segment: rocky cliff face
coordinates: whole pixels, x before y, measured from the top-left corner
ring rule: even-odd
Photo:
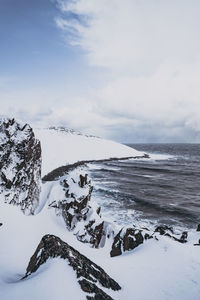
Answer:
[[[20,207],[25,214],[33,214],[39,202],[41,178],[41,149],[40,142],[36,140],[32,129],[28,124],[21,124],[15,121],[15,119],[8,119],[4,118],[0,120],[0,191],[1,197],[6,202]]]
[[[114,291],[117,291],[121,289],[118,283],[114,280],[100,267],[94,263],[86,257],[70,246],[59,238],[53,235],[45,235],[42,239],[33,255],[30,260],[24,278],[28,277],[33,273],[37,271],[42,264],[43,264],[50,258],[60,257],[67,262],[69,266],[71,266],[76,273],[77,278],[80,286],[83,291],[88,294],[86,297],[89,300],[97,299],[98,300],[113,300],[110,296],[101,289],[103,288],[110,289]]]

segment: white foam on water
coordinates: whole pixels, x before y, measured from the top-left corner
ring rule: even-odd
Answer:
[[[153,161],[152,160],[154,161],[159,160],[163,160],[176,159],[176,156],[168,154],[152,153],[148,153],[149,157],[150,158],[143,158],[145,157],[135,159],[133,158],[128,159],[126,160],[135,161],[151,161],[149,160]]]
[[[174,155],[166,154],[159,154],[151,153],[149,154],[150,156],[150,160],[167,160],[175,158],[175,157]]]

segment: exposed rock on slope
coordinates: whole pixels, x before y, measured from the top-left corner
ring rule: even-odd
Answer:
[[[165,225],[161,226],[159,226],[155,229],[154,234],[155,236],[157,232],[158,233],[161,235],[167,236],[168,237],[178,242],[182,243],[186,243],[187,241],[188,233],[185,231],[179,234],[175,234],[173,228]]]
[[[112,245],[112,249],[110,253],[110,255],[111,257],[121,255],[123,252],[132,250],[141,244],[146,240],[152,237],[148,232],[147,234],[147,230],[139,230],[133,227],[134,228],[122,228],[119,232],[114,238],[114,240]]]
[[[33,214],[39,202],[41,177],[41,149],[40,142],[36,140],[32,129],[28,124],[21,124],[12,119],[4,118],[0,120],[0,192],[2,195],[5,202],[19,206],[25,214]]]
[[[146,241],[146,240],[154,238],[159,241],[160,236],[165,236],[170,238],[180,243],[186,243],[187,241],[188,234],[186,231],[177,233],[174,232],[173,228],[165,225],[159,226],[154,229],[156,230],[150,230],[146,228],[137,229],[133,224],[133,227],[125,227],[120,230],[114,238],[113,244],[112,245],[112,249],[110,253],[111,257],[121,255],[123,252],[132,250],[134,249]]]
[[[100,288],[98,287],[99,285],[103,288],[111,289],[114,291],[120,290],[121,288],[118,283],[114,280],[100,267],[94,263],[86,257],[70,246],[59,238],[53,235],[45,235],[42,239],[37,248],[35,252],[31,258],[27,268],[26,273],[23,279],[27,277],[38,270],[39,267],[43,264],[50,258],[59,257],[67,261],[67,262],[73,269],[76,273],[81,289],[88,294],[93,294],[87,297],[87,299],[109,300],[113,299]]]
[[[71,231],[76,235],[77,239],[81,241],[86,243],[90,243],[93,247],[97,248],[104,245],[105,235],[105,229],[106,225],[100,214],[100,208],[95,203],[91,201],[91,195],[93,187],[92,188],[91,181],[87,180],[87,175],[78,175],[77,172],[72,172],[59,182],[55,187],[55,193],[53,189],[50,199],[51,203],[48,205],[56,209],[56,213],[62,215],[66,224],[67,229]],[[58,193],[58,189],[61,191]]]

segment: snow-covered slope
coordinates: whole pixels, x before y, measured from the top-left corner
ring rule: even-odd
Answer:
[[[74,273],[64,260],[57,258],[48,260],[48,263],[43,265],[38,271],[24,281],[19,281],[23,277],[30,258],[36,249],[42,237],[43,236],[50,233],[60,237],[64,241],[70,244],[76,249],[99,265],[113,278],[120,284],[122,290],[118,292],[109,292],[113,299],[126,300],[138,299],[139,300],[186,300],[190,299],[195,300],[199,300],[200,288],[199,280],[200,278],[200,263],[199,246],[194,247],[193,244],[200,236],[199,232],[191,232],[189,235],[189,242],[186,244],[180,244],[164,236],[158,241],[153,239],[125,255],[119,256],[112,258],[109,255],[110,246],[99,249],[92,248],[85,244],[78,241],[70,232],[65,229],[64,221],[56,215],[52,210],[45,206],[41,213],[35,216],[24,216],[17,208],[7,204],[0,203],[0,219],[3,224],[0,228],[0,239],[1,243],[0,252],[0,300],[23,300],[27,299],[34,300],[46,300],[85,299],[84,293],[80,290]]]
[[[40,198],[40,204],[35,215],[27,216],[23,214],[19,207],[0,201],[0,300],[7,300],[43,300],[86,299],[86,294],[81,290],[75,273],[65,260],[61,259],[62,255],[55,258],[50,258],[29,276],[25,280],[20,280],[25,274],[32,255],[36,251],[38,260],[41,254],[40,249],[36,250],[43,236],[48,235],[54,235],[80,252],[101,267],[112,278],[118,282],[122,289],[118,291],[106,290],[97,282],[99,288],[116,300],[161,300],[199,300],[200,290],[200,231],[188,231],[187,243],[179,243],[168,235],[156,235],[142,243],[133,250],[116,257],[110,257],[110,252],[113,242],[113,238],[107,238],[103,247],[94,248],[87,242],[90,238],[90,234],[94,237],[95,222],[90,223],[95,217],[99,225],[103,222],[99,213],[88,194],[91,190],[88,183],[81,184],[80,172],[84,175],[84,170],[79,168],[56,181],[43,183]],[[93,160],[106,159],[112,157],[128,157],[143,156],[143,154],[128,147],[112,142],[93,137],[82,136],[71,132],[62,132],[52,129],[37,130],[36,134],[42,145],[43,175],[63,165],[84,160]],[[120,244],[121,253],[125,250],[127,241],[133,245],[134,235],[127,235],[125,240],[126,228],[115,239],[116,250]],[[57,205],[63,204],[67,205],[66,216],[62,211],[57,213],[52,205],[53,201]],[[75,216],[76,222],[70,223],[67,229],[65,217]],[[88,299],[94,299],[94,294],[90,294]],[[87,230],[82,234],[80,230],[84,230],[84,225]]]
[[[113,158],[136,157],[140,157],[145,154],[134,149],[129,147],[112,141],[90,136],[86,136],[66,131],[62,131],[54,129],[34,129],[36,136],[40,141],[42,149],[42,176],[46,175],[53,170],[59,167],[79,161],[92,160],[97,160]]]

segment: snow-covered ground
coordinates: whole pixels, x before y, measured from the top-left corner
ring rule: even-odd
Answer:
[[[41,141],[42,151],[42,176],[46,175],[51,171],[59,167],[79,161],[92,160],[97,160],[113,158],[120,158],[129,157],[142,156],[145,154],[125,145],[120,144],[110,140],[107,140],[96,137],[90,137],[69,132],[56,130],[52,129],[35,129],[34,131],[37,138]]]
[[[200,246],[192,246],[200,237],[200,232],[190,231],[187,244],[181,244],[164,236],[158,241],[152,239],[139,246],[135,250],[114,258],[109,257],[110,248],[109,239],[104,248],[95,249],[86,244],[79,242],[73,234],[67,230],[63,220],[60,216],[56,216],[54,209],[48,208],[48,197],[54,183],[48,182],[43,185],[41,197],[41,202],[36,215],[32,216],[25,216],[18,207],[3,203],[0,195],[0,223],[4,223],[0,228],[0,300],[48,300],[85,299],[85,294],[81,291],[72,268],[67,265],[66,261],[58,258],[49,260],[30,277],[25,280],[19,281],[24,275],[29,261],[42,237],[46,234],[52,234],[56,235],[100,266],[114,279],[121,285],[122,290],[118,292],[108,292],[113,299],[140,300],[200,300]],[[37,137],[42,141],[43,175],[60,166],[82,160],[102,159],[112,157],[138,156],[142,154],[128,147],[116,143],[95,138],[81,136],[46,130],[37,130]]]
[[[0,229],[0,238],[1,242],[0,253],[0,300],[23,300],[28,299],[33,300],[37,299],[42,300],[86,299],[84,293],[80,290],[73,271],[64,260],[58,259],[52,259],[45,264],[33,275],[24,281],[18,281],[23,277],[30,258],[34,252],[42,236],[49,233],[58,236],[64,241],[68,243],[99,265],[113,278],[122,286],[121,292],[113,292],[109,294],[115,299],[139,300],[182,299],[186,299],[198,300],[200,293],[200,263],[199,246],[194,247],[192,242],[196,241],[200,234],[194,232],[190,233],[190,242],[187,244],[180,244],[166,237],[162,237],[160,241],[152,240],[148,241],[129,253],[113,258],[109,258],[110,245],[106,245],[104,248],[98,249],[91,248],[86,244],[79,242],[71,233],[66,230],[64,222],[60,217],[55,215],[54,210],[50,209],[46,205],[38,215],[34,216],[25,216],[15,207],[1,203],[0,219],[3,224]]]

